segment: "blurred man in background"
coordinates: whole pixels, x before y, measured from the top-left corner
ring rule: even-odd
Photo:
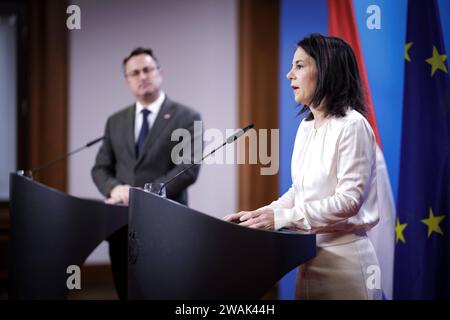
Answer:
[[[179,143],[171,140],[171,134],[176,129],[182,128],[188,130],[192,139],[200,139],[200,144],[191,144],[191,161],[194,161],[195,147],[201,145],[201,135],[194,136],[194,121],[201,121],[201,115],[192,109],[169,99],[161,89],[163,78],[163,72],[151,49],[143,48],[135,48],[123,61],[124,75],[129,88],[136,99],[135,103],[115,113],[108,118],[106,125],[103,143],[98,152],[95,164],[92,170],[92,177],[98,189],[106,198],[106,202],[110,204],[128,204],[130,186],[137,187],[143,187],[146,182],[163,182],[167,181],[185,168],[188,164],[175,164],[171,156],[172,148]],[[127,299],[127,238],[128,228],[124,227],[109,238],[110,252],[113,276],[120,299]],[[167,197],[183,204],[188,205],[187,188],[196,181],[199,173],[199,166],[195,166],[190,170],[186,171],[167,186],[166,191]]]

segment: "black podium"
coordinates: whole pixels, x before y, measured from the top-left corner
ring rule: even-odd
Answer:
[[[10,202],[11,206],[10,215],[10,244],[9,299],[65,299],[67,292],[67,267],[71,265],[81,266],[92,251],[104,240],[127,223],[128,206],[106,205],[101,201],[82,199],[71,196],[34,181],[29,178],[11,173],[10,178]]]
[[[129,224],[129,241],[128,294],[129,299],[259,299],[285,274],[297,266],[314,257],[316,253],[315,235],[283,232],[275,232],[251,229],[226,222],[191,209],[175,202],[132,187],[130,191]]]
[[[130,206],[107,205],[100,201],[77,198],[48,187],[24,176],[10,174],[10,238],[9,299],[65,299],[67,294],[67,268],[72,265],[81,267],[88,256],[100,243],[128,223],[129,227],[128,299],[259,299],[287,272],[315,256],[315,235],[255,230],[226,222],[191,209],[178,203],[135,188],[130,190]]]

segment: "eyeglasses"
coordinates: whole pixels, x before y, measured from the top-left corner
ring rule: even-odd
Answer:
[[[147,75],[158,69],[158,67],[146,67],[141,70],[135,70],[125,75],[128,77],[136,78],[139,77],[139,76],[141,72],[145,74],[143,75]]]

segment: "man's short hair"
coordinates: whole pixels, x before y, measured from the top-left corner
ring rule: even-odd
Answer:
[[[148,48],[138,47],[134,49],[133,49],[130,54],[123,59],[123,67],[125,71],[125,68],[126,64],[129,60],[131,58],[138,55],[145,54],[151,56],[156,63],[156,64],[159,69],[159,63],[157,59],[153,53],[152,49]]]

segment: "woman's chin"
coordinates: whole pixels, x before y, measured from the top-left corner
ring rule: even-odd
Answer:
[[[296,103],[300,105],[304,105],[304,103],[303,99],[302,99],[299,97],[295,97],[294,99]]]

